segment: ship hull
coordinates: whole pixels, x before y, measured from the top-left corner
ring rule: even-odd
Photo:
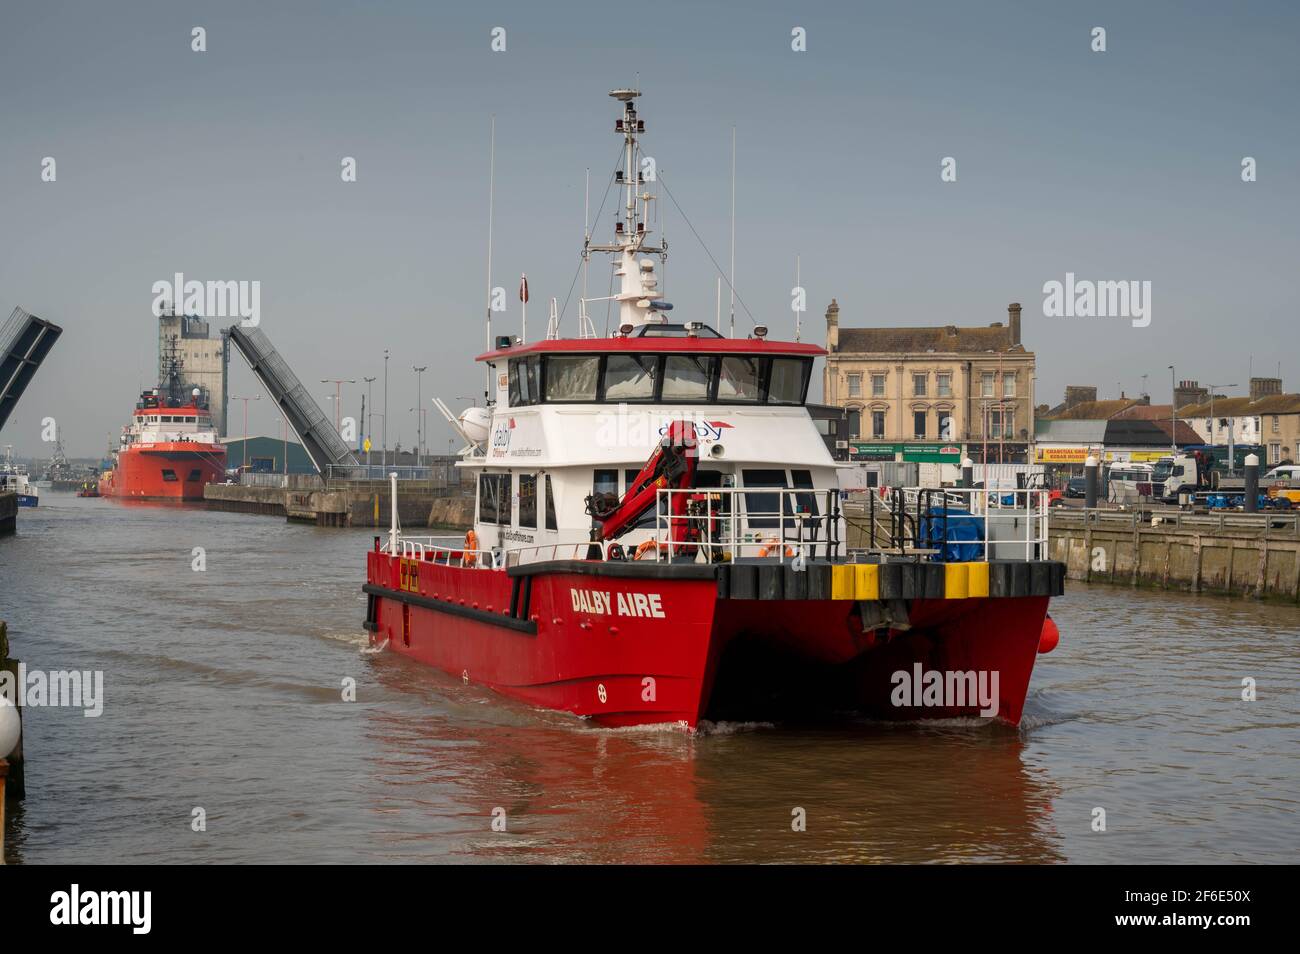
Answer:
[[[770,585],[753,599],[724,567],[566,562],[506,570],[473,569],[369,553],[367,623],[373,644],[535,706],[570,712],[609,727],[672,722],[693,729],[701,720],[799,717],[850,710],[878,718],[903,720],[984,716],[1019,724],[1051,594],[1060,590],[1063,568],[1042,573],[1040,586],[1007,584],[997,595],[970,597],[967,591],[881,600],[878,586],[872,594],[826,588],[828,599],[807,598],[805,581],[789,584],[796,592],[776,594]],[[936,672],[951,683],[950,673],[972,674],[970,697],[902,691],[900,684]],[[890,624],[875,625],[885,607],[896,615]],[[824,576],[842,576],[846,567],[827,568]],[[776,577],[790,578],[790,567],[776,566]]]
[[[39,499],[38,495],[31,493],[17,493],[17,505],[21,507],[37,507],[39,503]]]
[[[224,446],[184,442],[172,442],[129,448],[120,452],[112,470],[101,476],[98,489],[101,496],[143,500],[188,501],[203,500],[203,486],[224,479],[226,456]]]

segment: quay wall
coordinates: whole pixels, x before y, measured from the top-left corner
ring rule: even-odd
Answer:
[[[1300,536],[1295,515],[1243,515],[1194,516],[1175,512],[1168,515],[1053,510],[1049,525],[1049,558],[1066,563],[1068,579],[1164,589],[1300,602]]]
[[[224,511],[282,516],[289,520],[307,522],[320,526],[387,527],[390,519],[390,491],[387,482],[331,482],[327,485],[276,487],[229,484],[208,484],[203,495],[209,508]],[[398,518],[404,527],[444,526],[449,524],[430,522],[440,504],[448,514],[459,513],[463,506],[457,502],[473,498],[445,497],[445,489],[439,487],[400,485],[398,495]]]

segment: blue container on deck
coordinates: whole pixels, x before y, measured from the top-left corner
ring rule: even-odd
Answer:
[[[940,552],[932,559],[942,562],[966,562],[982,560],[984,552],[985,520],[960,508],[931,507],[921,521],[919,536],[923,546]]]

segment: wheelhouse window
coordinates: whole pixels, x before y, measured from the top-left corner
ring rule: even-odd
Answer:
[[[546,402],[569,403],[703,402],[802,405],[806,400],[813,361],[804,357],[745,355],[651,354],[611,354],[599,355],[547,355],[536,365],[537,355],[511,363],[509,383],[510,403],[538,403],[539,386]]]
[[[649,401],[654,400],[658,360],[656,356],[624,355],[609,355],[606,360],[604,379],[605,400],[613,402]]]
[[[717,395],[719,401],[729,401],[759,403],[762,399],[761,387],[762,377],[761,359],[750,356],[726,356],[722,358]]]
[[[768,392],[768,403],[777,404],[802,404],[810,367],[810,363],[801,358],[772,358]]]
[[[669,355],[665,361],[662,389],[662,401],[706,401],[708,397],[709,384],[714,374],[717,361],[713,356]]]
[[[558,402],[595,402],[597,395],[597,386],[599,378],[600,356],[552,356],[547,358],[544,372],[546,401]]]
[[[521,474],[519,478],[519,528],[537,529],[537,475]]]
[[[539,385],[540,357],[536,355],[509,361],[509,402],[511,406],[521,406],[539,403],[542,398]]]
[[[479,522],[500,525],[509,524],[511,513],[510,498],[510,474],[481,474],[479,484]]]
[[[544,480],[545,494],[545,525],[547,530],[556,530],[558,525],[557,520],[553,486],[550,475],[546,475]]]
[[[170,469],[162,469],[162,476],[165,482],[176,482],[178,479],[174,470]]]
[[[783,490],[787,487],[785,470],[773,469],[745,469],[742,473],[747,493],[744,494],[746,515],[749,526],[756,529],[778,527],[780,522],[778,516],[782,510],[782,494],[775,492],[750,492],[748,488],[759,487],[773,488]]]

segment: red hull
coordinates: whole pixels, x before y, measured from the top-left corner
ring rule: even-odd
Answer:
[[[889,719],[979,716],[981,705],[898,705],[893,697],[896,676],[920,664],[925,671],[997,671],[997,717],[1015,725],[1020,719],[1048,605],[1048,596],[911,600],[909,630],[878,629],[864,634],[855,599],[776,600],[720,598],[718,582],[710,577],[637,576],[634,570],[612,576],[562,568],[525,576],[368,553],[369,628],[373,643],[533,705],[587,716],[606,727],[671,722],[693,727],[703,718],[741,718],[850,709]]]
[[[226,456],[225,446],[188,442],[169,442],[132,447],[119,452],[114,468],[100,477],[99,490],[101,495],[131,499],[184,501],[203,500],[203,486],[224,479]]]

